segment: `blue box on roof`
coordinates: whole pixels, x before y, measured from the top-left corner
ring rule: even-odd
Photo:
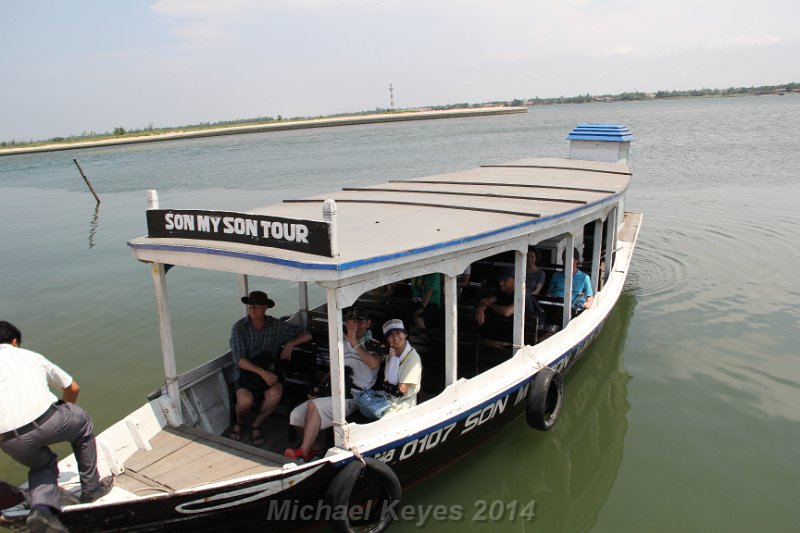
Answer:
[[[612,162],[626,162],[628,158],[630,142],[635,138],[626,125],[616,124],[593,124],[586,123],[577,125],[568,135],[566,139],[570,141],[570,159]]]
[[[622,142],[636,140],[630,131],[627,126],[616,124],[592,124],[584,123],[576,126],[568,135],[567,140],[607,141],[614,142]]]

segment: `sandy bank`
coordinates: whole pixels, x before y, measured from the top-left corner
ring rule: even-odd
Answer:
[[[214,136],[281,131],[293,129],[301,129],[418,120],[475,117],[528,112],[526,107],[487,107],[485,108],[454,109],[437,111],[422,111],[376,114],[278,122],[243,126],[235,126],[186,131],[177,130],[167,133],[135,137],[121,137],[93,141],[56,143],[31,147],[7,148],[0,148],[0,156],[9,155],[79,149],[116,145],[189,139]]]

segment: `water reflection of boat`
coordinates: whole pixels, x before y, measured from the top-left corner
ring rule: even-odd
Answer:
[[[547,431],[556,424],[563,401],[563,375],[585,352],[598,335],[622,291],[639,231],[641,213],[624,212],[624,198],[632,177],[627,162],[630,133],[623,126],[581,125],[571,134],[570,159],[527,159],[478,169],[336,192],[326,196],[289,201],[245,213],[159,209],[154,194],[147,212],[149,235],[128,242],[136,258],[149,264],[156,291],[166,383],[146,404],[97,436],[101,471],[117,476],[113,492],[93,504],[65,506],[62,521],[80,531],[176,529],[289,529],[326,519],[347,531],[353,521],[385,527],[392,519],[387,506],[400,500],[400,485],[425,477],[460,457],[524,414],[530,425]],[[227,439],[231,407],[231,355],[226,353],[182,375],[176,373],[165,273],[180,271],[183,266],[237,274],[241,294],[247,294],[252,276],[298,283],[300,311],[290,318],[312,333],[315,342],[296,350],[286,371],[286,405],[300,401],[320,373],[331,372],[334,429],[325,456],[306,462],[291,461],[280,453],[288,443],[284,440],[258,447]],[[422,357],[422,395],[417,406],[372,422],[345,417],[345,374],[342,325],[343,310],[355,304],[370,311],[376,324],[401,313],[410,300],[400,294],[411,278],[432,274],[443,280],[441,328],[413,329],[409,340]],[[510,337],[496,337],[496,329],[477,330],[472,320],[481,304],[479,298],[495,291],[490,280],[510,267],[514,281],[510,317],[497,318]],[[536,247],[548,276],[564,276],[564,297],[543,302],[543,313],[526,312],[526,257],[530,247]],[[575,250],[582,255],[594,295],[592,307],[573,317],[572,280],[584,278],[572,270]],[[62,488],[66,490],[78,479],[73,457],[60,462]],[[308,282],[325,288],[325,303],[309,302]],[[457,279],[471,266],[470,289],[458,293]],[[26,508],[3,511],[4,520],[23,519]],[[272,424],[286,425],[286,412],[271,416]],[[368,472],[366,485],[359,474]]]
[[[531,451],[534,463],[538,467],[530,477],[532,494],[536,495],[541,508],[558,509],[558,512],[540,513],[535,526],[545,531],[589,531],[595,523],[599,510],[606,501],[615,482],[623,456],[624,440],[628,425],[626,417],[628,411],[627,386],[630,376],[622,367],[622,355],[629,325],[636,303],[633,294],[624,293],[601,334],[584,360],[565,381],[571,394],[565,396],[565,408],[558,426],[546,439],[540,439]]]
[[[410,491],[408,505],[423,507],[431,501],[448,509],[462,509],[466,520],[456,523],[436,523],[436,531],[495,531],[501,523],[503,531],[587,531],[591,530],[616,481],[623,454],[624,441],[628,425],[626,417],[629,409],[627,385],[630,377],[621,365],[629,324],[636,306],[635,295],[628,292],[622,294],[602,331],[579,365],[574,366],[564,382],[568,390],[557,426],[547,434],[531,433],[524,424],[516,423],[479,452],[462,461],[451,469],[452,474],[427,481],[423,489]],[[503,503],[505,511],[500,521],[470,521],[479,510],[474,502]],[[512,504],[519,510],[529,501],[535,502],[535,516],[521,516],[510,512]],[[514,469],[504,468],[510,457],[514,458]]]

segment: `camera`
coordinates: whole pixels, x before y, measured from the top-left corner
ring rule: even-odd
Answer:
[[[374,339],[370,339],[364,342],[364,346],[367,351],[373,352],[386,357],[389,353],[389,349],[388,345],[382,343]]]

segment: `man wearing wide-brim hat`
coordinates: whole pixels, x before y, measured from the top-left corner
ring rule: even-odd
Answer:
[[[275,306],[275,302],[262,291],[253,291],[240,299],[247,307],[247,315],[233,324],[230,340],[230,345],[234,363],[234,375],[236,398],[236,420],[231,430],[230,437],[235,440],[241,439],[247,416],[254,406],[258,406],[258,412],[252,424],[251,434],[254,445],[259,446],[265,444],[260,428],[263,423],[279,404],[283,393],[281,361],[290,359],[292,352],[295,347],[311,340],[311,335],[300,326],[283,321],[267,315],[267,310]]]

